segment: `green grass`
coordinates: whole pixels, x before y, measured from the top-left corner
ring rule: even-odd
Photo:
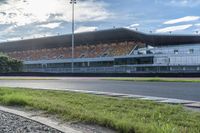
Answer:
[[[189,82],[196,83],[200,83],[200,79],[190,78],[184,78],[186,79],[182,78],[103,78],[103,80],[107,80],[120,81],[132,81],[137,82],[135,81],[140,82]]]
[[[14,88],[0,88],[0,105],[17,106],[25,107],[45,111],[50,114],[56,115],[60,118],[65,121],[74,121],[87,123],[92,124],[97,124],[106,127],[114,129],[119,132],[126,133],[200,133],[200,113],[196,112],[191,112],[184,110],[182,106],[177,106],[157,103],[149,101],[126,99],[127,98],[122,99],[100,96],[60,91],[37,90]]]

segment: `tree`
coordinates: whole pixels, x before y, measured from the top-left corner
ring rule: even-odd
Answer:
[[[0,53],[0,73],[16,72],[18,72],[22,71],[22,66],[23,66],[22,62],[15,59],[11,58],[6,55]]]

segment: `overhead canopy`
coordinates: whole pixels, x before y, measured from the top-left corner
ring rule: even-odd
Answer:
[[[191,44],[195,44],[200,43],[200,36],[194,35],[156,35],[150,34],[152,35],[142,33],[140,32],[129,30],[124,28],[121,28],[117,29],[113,29],[105,30],[90,32],[79,33],[75,35],[75,45],[95,45],[101,43],[110,43],[114,42],[131,41],[137,41],[145,43],[154,46],[172,45]],[[71,46],[71,35],[69,34],[70,35],[55,36],[51,37],[47,37],[35,39],[22,40],[18,41],[0,43],[0,52],[6,52],[19,51],[32,50],[48,48],[68,47]]]
[[[196,35],[147,35],[149,36],[145,39],[147,44],[149,44],[153,46],[159,46],[174,45],[192,44],[200,44],[200,36]]]

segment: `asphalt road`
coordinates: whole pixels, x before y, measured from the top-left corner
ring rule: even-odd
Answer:
[[[152,96],[168,98],[174,98],[178,99],[189,100],[200,101],[200,83],[178,83],[156,82],[137,82],[121,81],[117,81],[101,80],[97,78],[61,78],[63,79],[55,80],[0,80],[0,86],[13,87],[25,87],[30,88],[51,89],[59,89],[86,90],[93,91],[108,92],[121,93],[139,95]]]

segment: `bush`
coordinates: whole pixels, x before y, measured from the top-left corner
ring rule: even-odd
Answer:
[[[20,72],[22,69],[22,62],[15,59],[13,59],[5,55],[0,53],[0,73],[16,72]]]

